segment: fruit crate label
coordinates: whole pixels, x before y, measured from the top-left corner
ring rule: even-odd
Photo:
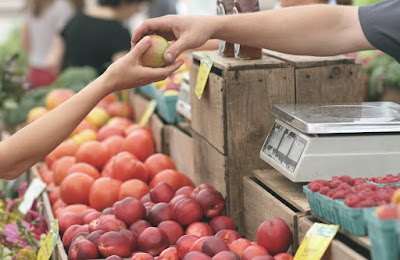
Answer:
[[[140,118],[139,124],[143,126],[147,124],[154,112],[157,105],[157,101],[153,99],[149,102],[149,103],[147,108],[143,114],[141,120]]]
[[[35,199],[37,199],[42,192],[45,188],[46,186],[47,185],[38,178],[34,178],[33,180],[27,189],[24,195],[23,201],[19,204],[18,209],[20,213],[25,214],[30,210]]]
[[[38,252],[37,256],[37,260],[49,260],[55,247],[59,230],[58,223],[56,219],[51,229],[42,244]]]
[[[294,260],[306,259],[311,260],[316,260],[321,259],[325,252],[328,247],[338,231],[339,227],[338,225],[331,225],[319,223],[314,223],[312,227],[308,230],[305,236],[294,257]]]
[[[204,91],[211,69],[213,65],[213,61],[211,57],[206,53],[204,53],[204,55],[201,61],[197,77],[195,89],[195,93],[199,100],[200,100]]]

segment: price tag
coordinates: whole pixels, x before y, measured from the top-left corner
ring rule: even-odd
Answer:
[[[199,100],[200,100],[204,91],[207,81],[210,72],[213,64],[213,61],[211,57],[206,53],[205,53],[203,58],[202,58],[197,77],[195,89],[195,93]]]
[[[143,126],[147,124],[150,119],[150,118],[154,112],[155,109],[157,105],[157,101],[153,99],[153,100],[150,101],[147,108],[142,116],[142,117],[139,122],[139,124]]]
[[[22,214],[26,214],[30,210],[35,199],[37,199],[42,192],[45,188],[46,186],[47,185],[38,178],[35,178],[31,183],[27,189],[24,195],[23,201],[19,204],[18,209]]]
[[[305,236],[294,257],[294,260],[305,260],[303,259],[312,260],[317,260],[321,259],[325,252],[328,247],[335,236],[339,228],[339,225],[330,225],[319,223],[314,223],[312,227],[307,232]]]
[[[59,230],[58,223],[56,219],[51,229],[39,249],[37,256],[37,260],[49,260],[55,247]]]

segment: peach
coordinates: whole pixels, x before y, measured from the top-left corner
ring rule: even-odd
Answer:
[[[138,242],[139,250],[143,252],[148,253],[153,256],[157,256],[158,255],[170,245],[168,237],[164,231],[155,227],[149,227],[144,230],[140,236],[139,235]]]
[[[138,179],[144,181],[142,182],[147,182],[149,178],[149,174],[147,168],[143,163],[136,159],[136,157],[128,152],[121,152],[115,156],[113,160],[113,163],[111,177],[123,181],[123,182],[132,179]]]
[[[229,247],[228,246],[222,238],[216,236],[212,236],[205,240],[201,248],[201,251],[207,255],[211,257],[222,251],[229,251]]]
[[[97,211],[92,211],[94,212],[91,212],[83,217],[82,222],[84,224],[91,224],[89,223],[96,219],[103,214]]]
[[[106,232],[113,231],[118,231],[122,230],[127,229],[127,227],[125,223],[122,220],[114,218],[114,219],[111,218],[109,219],[102,220],[99,222],[98,229],[103,230]]]
[[[112,207],[108,207],[104,209],[103,209],[101,213],[101,214],[105,215],[114,214],[115,212],[114,208]]]
[[[238,255],[233,252],[229,251],[222,251],[213,256],[212,260],[240,260],[240,257]]]
[[[95,244],[97,248],[99,240],[101,236],[106,232],[102,230],[97,230],[92,232],[85,238]]]
[[[86,239],[89,234],[88,232],[81,232],[77,234],[72,238],[71,242],[71,246],[76,242],[83,239]]]
[[[92,232],[98,230],[99,230],[99,225],[101,221],[108,219],[115,219],[115,216],[110,214],[108,215],[102,215],[97,218],[93,220],[89,223],[89,231]]]
[[[82,239],[80,240],[75,242],[71,247],[68,252],[68,259],[72,260],[87,259],[96,259],[99,257],[99,253],[97,247],[93,243],[86,239]]]
[[[195,188],[194,189],[191,195],[193,199],[201,190],[206,189],[215,189],[212,185],[203,183],[204,184],[201,184]]]
[[[173,211],[172,207],[169,204],[162,202],[156,204],[151,208],[147,217],[147,220],[154,226],[156,226],[162,222],[168,220],[172,220],[173,218]]]
[[[80,216],[77,214],[73,212],[66,212],[60,217],[58,221],[59,223],[59,230],[61,234],[65,234],[64,233],[70,226],[75,225],[80,225],[82,224],[82,220]]]
[[[128,225],[130,225],[134,222],[138,220],[143,219],[146,215],[146,209],[140,201],[136,199],[131,197],[128,197],[124,199],[115,203],[114,206],[115,216],[119,219],[123,221]]]
[[[81,232],[89,232],[89,228],[88,225],[79,225],[75,224],[75,225],[70,226],[65,232],[62,238],[62,242],[64,246],[64,247],[69,248],[71,244],[73,237],[77,234]]]
[[[97,169],[101,169],[104,165],[110,158],[110,155],[108,151],[105,146],[103,146],[101,142],[95,141],[90,141],[81,145],[78,149],[75,155],[76,159],[76,162],[84,162],[89,164],[97,168]]]
[[[122,257],[127,257],[130,255],[131,251],[131,241],[123,234],[119,232],[114,231],[110,231],[105,233],[100,237],[98,245],[99,250],[102,255],[106,257],[113,255],[116,255]]]
[[[116,126],[119,127],[124,130],[133,124],[133,121],[130,119],[122,117],[113,117],[108,121],[106,125]]]
[[[202,246],[205,240],[209,238],[210,237],[212,236],[204,236],[198,239],[194,243],[190,248],[189,251],[197,251],[201,252]]]
[[[176,244],[176,248],[179,256],[182,260],[183,259],[195,242],[199,239],[197,236],[191,235],[185,235],[183,236],[177,240]]]
[[[183,199],[190,199],[191,197],[184,194],[179,194],[181,195],[174,196],[169,203],[172,207],[173,208],[177,203],[178,202]]]
[[[229,245],[234,241],[242,237],[241,236],[238,232],[237,232],[233,230],[221,230],[215,234],[215,236],[219,237],[225,241],[225,243]]]
[[[129,230],[121,230],[120,233],[121,233],[127,237],[131,242],[131,251],[136,251],[138,244],[138,236],[136,234]]]
[[[280,253],[276,255],[275,254],[274,259],[277,260],[293,260],[293,256],[291,254],[285,253]]]
[[[236,230],[236,227],[233,220],[229,217],[220,215],[222,216],[217,216],[211,219],[211,220],[209,223],[210,226],[214,232],[215,233],[219,232],[221,230],[227,229],[232,230]]]
[[[205,254],[201,252],[196,251],[192,251],[185,255],[186,256],[182,259],[185,260],[211,260],[212,258]]]
[[[161,260],[180,260],[179,256],[175,247],[170,247],[164,250],[160,253],[159,258]]]
[[[291,232],[288,226],[282,219],[278,218],[274,218],[269,220],[265,221],[258,227],[257,232],[257,244],[263,246],[271,255],[275,255],[279,253],[286,253],[291,244]]]
[[[142,252],[138,252],[138,253],[133,254],[131,260],[154,260],[154,257],[151,255],[147,253]]]
[[[192,199],[184,199],[175,204],[175,205],[173,209],[173,212],[175,220],[183,226],[187,226],[194,222],[196,222],[202,219],[203,215],[203,211],[199,204],[194,200]]]
[[[269,252],[263,247],[259,245],[251,245],[245,249],[241,257],[242,260],[251,260],[255,258],[257,256],[264,256],[269,255]]]
[[[97,140],[99,141],[103,141],[112,136],[118,136],[125,137],[125,132],[121,128],[114,126],[104,125],[106,126],[102,126],[97,133]]]
[[[155,204],[156,203],[151,202],[147,202],[143,204],[146,209],[146,217],[148,217],[150,211]]]
[[[220,215],[223,211],[225,207],[225,201],[221,193],[218,191],[214,189],[204,189],[199,192],[195,197],[195,199],[199,204],[203,210],[205,216],[209,218],[211,218]]]
[[[175,192],[170,185],[164,182],[159,182],[155,187],[150,190],[150,197],[152,201],[156,203],[161,202],[165,202],[167,203],[174,197],[175,193]]]
[[[162,222],[157,226],[157,227],[162,230],[166,233],[169,239],[171,245],[175,245],[177,240],[182,236],[184,235],[184,232],[182,227],[178,222],[171,220],[167,220]]]
[[[241,257],[245,249],[251,245],[251,242],[248,240],[244,238],[240,238],[234,241],[229,245],[230,251],[234,252],[235,253],[240,257]]]
[[[164,170],[168,169],[172,169],[176,170],[176,167],[172,159],[167,155],[161,153],[157,153],[152,155],[146,159],[145,164],[149,171],[150,175],[150,179],[154,178],[158,173]]]
[[[138,220],[131,224],[129,228],[129,230],[130,230],[134,233],[139,237],[140,235],[146,228],[151,227],[151,225],[148,221],[141,219],[143,220]]]
[[[270,255],[264,255],[260,256],[257,256],[251,259],[254,260],[276,260],[275,257],[274,257]]]
[[[121,102],[116,102],[108,105],[106,110],[111,117],[115,117],[132,118],[133,116],[133,111],[132,107],[128,104]]]
[[[186,186],[179,188],[175,193],[175,197],[179,195],[185,195],[189,197],[190,197],[194,190],[194,187],[190,186]]]
[[[208,236],[213,236],[214,234],[214,233],[210,226],[207,224],[203,222],[194,222],[188,226],[185,232],[186,235],[195,235],[199,237]]]
[[[141,204],[142,203],[143,204],[147,202],[154,202],[151,200],[150,193],[149,193],[145,195],[140,199]]]
[[[46,109],[51,110],[60,105],[71,97],[75,94],[75,92],[69,89],[61,88],[57,89],[54,89],[52,90],[46,95],[45,100]]]
[[[134,155],[142,162],[143,162],[150,156],[155,153],[154,152],[155,146],[155,142],[153,136],[148,134],[147,132],[145,133],[144,134],[145,130],[138,130],[131,133],[126,137],[122,146],[122,150],[130,153]],[[150,178],[150,173],[149,176]]]
[[[92,212],[96,212],[98,211],[92,208],[88,208],[90,209],[87,209],[80,213],[79,215],[82,219],[82,221],[84,217],[88,214]]]
[[[159,67],[163,67],[167,65],[167,63],[164,58],[164,54],[167,49],[168,49],[169,45],[168,41],[166,39],[161,36],[157,35],[149,35],[150,39],[151,45],[145,52],[141,57],[140,61],[143,66],[155,68]]]
[[[122,151],[122,144],[124,141],[124,137],[117,135],[115,136],[111,136],[107,138],[101,142],[107,149],[111,157],[115,156],[116,155]],[[106,166],[104,166],[103,169],[104,170]]]

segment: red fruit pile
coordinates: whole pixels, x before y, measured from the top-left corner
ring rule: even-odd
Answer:
[[[368,178],[365,180],[371,181],[377,183],[383,184],[392,183],[400,182],[400,173],[399,173],[396,175],[388,174],[388,175],[376,177]]]
[[[390,185],[379,187],[366,181],[371,179],[353,178],[343,175],[345,176],[335,176],[330,182],[326,180],[317,180],[310,182],[307,186],[312,192],[316,192],[334,199],[344,199],[344,203],[349,207],[356,208],[373,207],[389,203],[393,194],[397,187]]]

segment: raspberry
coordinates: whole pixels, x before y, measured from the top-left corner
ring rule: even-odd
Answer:
[[[358,204],[361,200],[356,194],[350,194],[346,196],[345,199],[344,203],[348,206],[351,207],[353,207]]]
[[[346,175],[341,175],[343,176],[338,176],[338,180],[340,180],[350,185],[350,187],[353,183],[353,179],[350,177]]]
[[[317,182],[321,184],[323,186],[328,186],[329,187],[330,186],[330,182],[326,180],[315,180],[315,182]]]
[[[337,192],[334,190],[330,190],[326,195],[331,198],[333,197],[333,195]]]
[[[343,190],[351,190],[351,186],[347,183],[344,182],[340,184],[337,188]]]
[[[360,184],[364,184],[365,182],[365,180],[361,178],[355,178],[354,180],[353,178],[354,182],[353,186],[356,186]]]
[[[330,188],[326,186],[324,186],[319,189],[319,193],[325,195],[330,191]]]
[[[338,180],[333,180],[330,184],[330,186],[332,189],[337,188],[340,184],[344,183],[342,181]]]
[[[346,195],[345,191],[343,190],[337,190],[332,196],[331,198],[334,199],[344,199]]]
[[[372,207],[376,206],[376,202],[372,200],[367,198],[367,199],[364,200],[358,203],[355,207],[357,208],[361,208]]]
[[[319,189],[323,186],[319,183],[315,182],[310,182],[307,186],[312,192],[316,192],[320,190]]]

